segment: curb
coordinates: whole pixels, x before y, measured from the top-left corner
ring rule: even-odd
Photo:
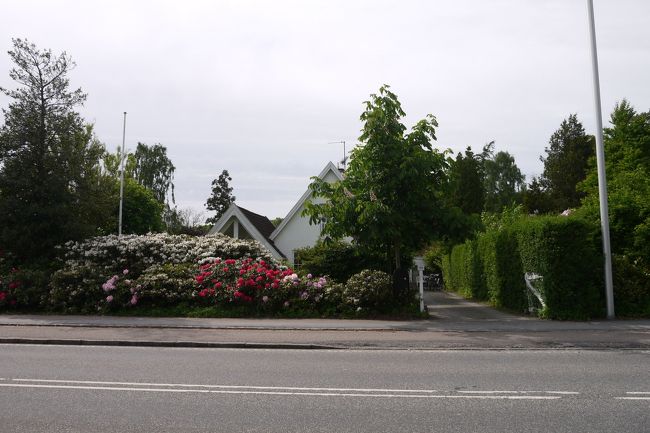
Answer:
[[[42,345],[92,346],[113,346],[136,347],[168,347],[191,348],[228,348],[269,349],[315,350],[340,350],[345,348],[342,347],[314,344],[270,343],[225,342],[203,342],[181,341],[144,341],[122,340],[56,339],[15,338],[0,338],[0,344],[31,345],[29,344]]]
[[[212,326],[190,325],[145,325],[135,324],[131,325],[125,324],[120,325],[106,324],[87,324],[73,323],[69,324],[63,323],[42,324],[22,323],[0,323],[0,327],[52,327],[89,328],[107,328],[130,329],[153,329],[216,330],[251,330],[282,331],[341,331],[352,332],[369,331],[384,332],[407,331],[419,331],[419,328],[409,328],[407,327],[398,329],[389,327],[359,328],[345,327],[312,327],[298,326],[294,327],[290,326],[277,326],[273,327],[263,326],[240,326],[234,325]]]

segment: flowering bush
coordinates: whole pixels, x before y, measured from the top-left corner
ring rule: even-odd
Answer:
[[[374,312],[386,310],[391,305],[392,293],[391,276],[384,272],[373,270],[364,270],[359,273],[352,276],[345,285],[342,295],[342,302],[349,307],[353,308],[357,313],[370,312]]]
[[[41,306],[45,299],[47,294],[47,277],[44,271],[36,269],[20,269],[12,267],[0,275],[0,309],[12,309],[37,308]]]
[[[262,245],[255,241],[236,239],[220,234],[198,237],[183,235],[171,235],[163,233],[143,235],[127,235],[121,236],[111,235],[92,238],[82,242],[68,242],[61,248],[66,267],[81,266],[94,266],[109,274],[114,274],[123,269],[128,269],[137,276],[147,268],[155,264],[169,264],[194,263],[202,258],[219,256],[232,258],[253,257],[261,257],[271,261],[270,253]]]
[[[190,301],[194,284],[192,277],[198,259],[220,255],[237,258],[253,256],[271,260],[270,255],[258,242],[231,238],[221,234],[202,237],[195,237],[184,235],[150,234],[141,236],[135,235],[117,236],[113,235],[97,237],[81,242],[68,242],[61,248],[64,262],[62,267],[51,276],[48,306],[56,311],[90,313],[105,309],[106,297],[112,296],[110,305],[118,305],[115,294],[103,296],[96,290],[104,285],[122,289],[117,292],[126,296],[132,287],[124,287],[126,280],[140,286],[134,303],[159,306],[174,305],[179,302]],[[125,269],[129,269],[129,279],[120,275]]]
[[[311,274],[301,278],[291,269],[263,259],[234,259],[208,258],[200,261],[199,272],[195,277],[199,287],[196,297],[204,305],[217,305],[224,307],[235,305],[247,306],[252,309],[269,312],[274,311],[306,311],[317,312],[320,306],[324,304],[325,292],[328,282],[325,277],[314,278]]]

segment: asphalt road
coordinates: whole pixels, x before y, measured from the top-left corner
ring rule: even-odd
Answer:
[[[0,432],[440,432],[650,432],[650,351],[515,350],[511,351],[300,350],[222,349],[13,345],[0,345]]]

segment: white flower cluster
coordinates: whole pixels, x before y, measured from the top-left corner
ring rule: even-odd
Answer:
[[[117,236],[113,235],[91,238],[81,242],[68,242],[62,248],[66,267],[83,266],[100,266],[106,269],[114,269],[139,263],[143,269],[155,264],[172,263],[170,264],[195,263],[199,260],[214,257],[242,258],[247,256],[254,257],[260,257],[266,260],[271,260],[271,255],[262,245],[255,241],[236,239],[220,234],[198,237],[186,235],[172,235],[161,233],[157,234]]]

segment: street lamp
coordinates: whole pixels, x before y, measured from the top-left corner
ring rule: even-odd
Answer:
[[[587,0],[589,28],[590,34],[592,67],[593,75],[593,87],[596,116],[596,149],[600,208],[600,214],[603,248],[603,252],[605,260],[605,276],[607,315],[608,320],[615,318],[613,292],[612,261],[611,252],[609,226],[607,188],[605,165],[605,158],[603,140],[603,133],[600,90],[598,64],[595,31],[593,0]]]

